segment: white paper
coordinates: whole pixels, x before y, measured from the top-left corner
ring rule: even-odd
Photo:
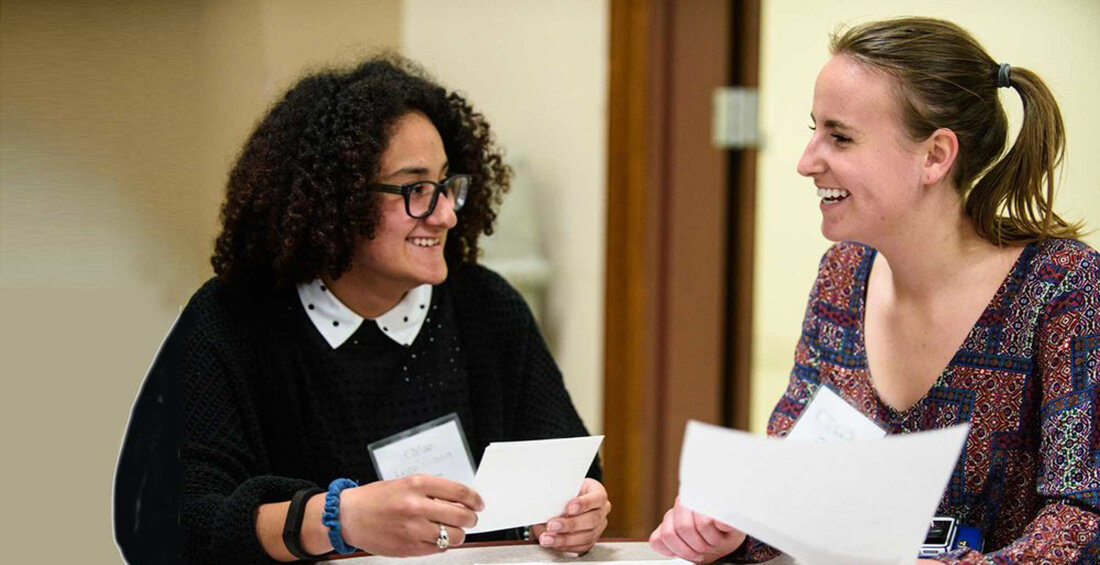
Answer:
[[[858,439],[870,439],[886,437],[886,431],[827,387],[821,386],[785,438],[793,440],[826,441],[850,441]]]
[[[474,469],[457,419],[450,419],[440,424],[374,449],[371,455],[374,459],[379,476],[383,480],[397,479],[417,473],[442,477],[471,487],[474,481]]]
[[[485,504],[485,508],[478,516],[478,525],[465,531],[471,534],[542,523],[563,513],[569,500],[576,496],[603,438],[599,436],[529,441],[492,443],[486,448],[474,480],[474,487]]]
[[[804,565],[888,565],[913,563],[965,441],[969,424],[939,430],[836,443],[790,441],[761,437],[692,421],[687,425],[680,465],[680,502],[687,507],[731,525],[779,549]]]

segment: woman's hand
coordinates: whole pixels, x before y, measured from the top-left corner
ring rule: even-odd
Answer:
[[[666,513],[662,522],[650,536],[649,543],[654,550],[666,556],[677,557],[697,563],[708,563],[735,551],[745,540],[746,534],[732,527],[706,516],[694,512],[682,506],[677,497],[675,506]]]
[[[446,528],[451,546],[460,545],[465,539],[464,529],[477,524],[477,513],[485,507],[479,495],[467,486],[439,477],[423,475],[412,475],[401,479],[375,482],[343,491],[340,504],[340,521],[342,534],[346,543],[374,554],[388,556],[411,556],[437,553],[443,550],[436,545],[440,535],[440,524]]]
[[[590,478],[585,478],[578,495],[567,503],[565,514],[548,520],[546,524],[532,525],[532,533],[542,546],[565,552],[584,554],[592,548],[607,527],[607,517],[611,508],[606,490],[600,482]]]

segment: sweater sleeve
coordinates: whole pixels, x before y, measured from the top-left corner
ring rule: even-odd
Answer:
[[[508,440],[527,440],[585,436],[589,434],[573,404],[558,367],[551,355],[525,299],[501,276],[479,265],[467,264],[457,269],[454,277],[458,293],[457,303],[460,326],[473,351],[472,357],[483,377],[493,374],[492,386],[480,386],[474,402],[479,411],[478,418],[484,423],[499,417],[500,429],[488,425],[486,441],[494,441],[493,436]],[[602,475],[598,457],[590,468],[588,476],[600,480]]]
[[[1036,369],[1041,380],[1042,402],[1040,409],[1039,452],[1040,463],[1036,487],[1046,504],[1018,538],[1006,546],[984,554],[971,550],[958,551],[936,558],[950,564],[1029,564],[1083,564],[1100,562],[1100,255],[1093,252],[1082,255],[1077,265],[1060,273],[1060,267],[1051,266],[1045,276],[1062,277],[1046,306],[1035,337]]]
[[[547,438],[576,437],[589,435],[566,390],[561,372],[553,359],[543,338],[525,302],[522,307],[526,320],[523,338],[525,342],[523,359],[521,364],[525,386],[521,394],[524,435],[533,438]],[[590,467],[587,476],[602,481],[602,472],[598,455]]]
[[[252,406],[246,401],[244,367],[249,366],[247,348],[242,345],[244,337],[215,317],[215,324],[200,313],[201,322],[189,329],[190,335],[183,342],[180,366],[168,369],[181,378],[183,393],[183,432],[179,450],[183,478],[180,520],[184,535],[184,556],[188,563],[228,563],[255,564],[275,562],[263,550],[255,532],[255,511],[260,504],[289,500],[296,490],[314,485],[306,481],[272,475],[259,438]]]
[[[531,311],[523,297],[502,278],[490,273],[500,286],[502,298],[515,322],[516,332],[512,338],[517,341],[517,357],[515,361],[518,380],[522,387],[519,393],[520,408],[517,412],[517,426],[521,439],[542,439],[587,436],[589,433],[574,406],[564,383],[562,374],[551,354]],[[587,476],[602,481],[602,471],[598,456],[590,467]]]

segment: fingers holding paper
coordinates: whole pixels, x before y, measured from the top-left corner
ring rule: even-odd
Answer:
[[[607,517],[611,508],[606,490],[600,482],[590,478],[585,478],[578,495],[569,501],[563,514],[537,526],[532,526],[532,532],[542,546],[565,552],[581,554],[588,552],[598,540],[607,526]]]
[[[440,477],[421,475],[413,475],[399,479],[375,482],[344,491],[340,501],[341,523],[344,539],[351,545],[379,555],[399,556],[424,555],[439,552],[449,546],[459,545],[465,541],[465,529],[477,524],[477,514],[484,506],[480,497],[471,488]],[[446,533],[446,540],[442,542],[441,525]]]
[[[484,503],[478,493],[468,486],[440,477],[425,475],[414,475],[406,478],[426,496],[440,501],[447,502],[452,507],[459,510],[476,512],[484,509]],[[469,527],[475,524],[454,524]],[[469,512],[463,512],[468,516]],[[474,518],[476,525],[476,514]]]
[[[654,550],[664,555],[675,557],[698,563],[709,563],[734,551],[744,542],[746,535],[739,530],[682,506],[677,498],[675,506],[666,513],[661,524],[650,536],[649,543]]]

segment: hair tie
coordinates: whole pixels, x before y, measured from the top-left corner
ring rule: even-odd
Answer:
[[[356,481],[344,478],[339,478],[331,481],[326,495],[324,508],[322,516],[322,524],[329,528],[329,540],[336,552],[340,554],[347,554],[355,552],[357,548],[347,545],[343,538],[339,519],[340,497],[343,490],[359,486]]]
[[[998,88],[1007,88],[1011,87],[1010,80],[1010,72],[1011,68],[1009,64],[1005,63],[1000,65],[998,73]]]

